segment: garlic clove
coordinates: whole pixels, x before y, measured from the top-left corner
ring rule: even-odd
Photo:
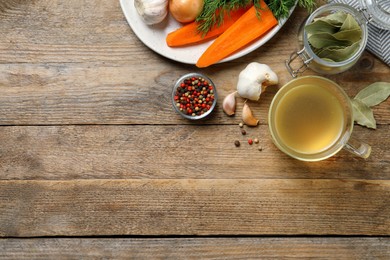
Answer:
[[[246,68],[240,72],[237,85],[237,89],[238,93],[241,97],[256,101],[259,100],[261,93],[264,92],[266,87],[272,85],[278,84],[278,78],[275,72],[274,73],[268,65],[262,64],[255,62],[251,62],[253,63],[248,64]]]
[[[245,124],[249,126],[257,126],[259,122],[259,120],[254,117],[252,112],[249,106],[245,103],[243,107],[242,114],[242,119]]]
[[[237,92],[233,92],[225,97],[223,101],[222,108],[223,106],[223,111],[229,116],[231,116],[235,114],[236,104],[235,93]]]
[[[145,23],[145,24],[150,25],[156,24],[161,22],[164,20],[168,13],[168,0],[135,0],[134,5],[137,11],[141,18]]]

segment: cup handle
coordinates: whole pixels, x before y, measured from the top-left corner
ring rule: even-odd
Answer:
[[[365,159],[366,159],[370,156],[371,150],[371,146],[365,143],[355,139],[351,137],[348,141],[344,148],[345,149],[353,154]]]

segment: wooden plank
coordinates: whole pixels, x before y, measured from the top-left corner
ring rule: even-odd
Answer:
[[[149,126],[139,125],[129,126],[26,126],[0,127],[0,179],[38,179],[57,180],[80,179],[112,179],[157,178],[224,179],[261,179],[265,178],[278,179],[310,178],[317,179],[390,179],[390,155],[388,151],[390,139],[389,125],[382,125],[374,131],[359,126],[355,127],[355,136],[372,145],[373,149],[370,159],[364,160],[344,151],[322,162],[304,163],[291,158],[279,151],[272,142],[266,124],[253,128],[245,128],[248,134],[242,135],[238,125],[230,126]],[[259,138],[260,143],[250,146],[247,142],[247,138]],[[234,146],[234,140],[240,140],[242,145],[238,148]]]
[[[189,124],[193,123],[180,117],[173,109],[171,102],[171,95],[172,87],[177,78],[186,73],[193,71],[193,68],[181,68],[177,66],[157,65],[153,66],[149,65],[135,66],[131,64],[102,65],[98,64],[83,64],[0,64],[0,111],[4,111],[0,116],[0,125],[45,125],[68,124]],[[233,117],[226,116],[222,110],[222,101],[225,96],[234,91],[239,71],[245,67],[246,63],[233,67],[221,68],[220,72],[204,71],[207,75],[211,77],[217,86],[219,95],[218,106],[210,119],[200,123],[205,124],[235,124],[241,121],[241,112],[244,100],[238,97],[237,115]],[[335,81],[342,85],[351,97],[368,85],[376,81],[388,81],[389,67],[380,67],[382,74],[374,75],[370,73],[365,76],[359,71],[349,71],[341,81],[335,76]],[[282,86],[291,79],[288,75],[282,63],[279,61],[271,65],[278,73],[280,77],[280,85],[269,87],[259,102],[250,102],[254,115],[259,118],[261,124],[266,124],[268,111],[271,101],[278,88]],[[390,124],[390,99],[374,108],[374,113],[378,124]],[[349,77],[355,73],[361,75],[365,80],[355,81]],[[134,59],[140,58],[135,55]]]
[[[152,60],[160,59],[146,48],[135,36],[126,21],[120,7],[119,1],[101,0],[85,0],[81,1],[73,0],[66,1],[56,0],[41,0],[31,1],[8,0],[0,2],[0,17],[2,21],[0,25],[1,36],[0,41],[0,61],[7,61],[16,63],[77,62],[109,61],[114,62],[123,60],[140,52],[147,52]],[[138,50],[133,46],[137,46]]]
[[[0,4],[0,16],[2,20],[0,24],[0,112],[0,125],[110,124],[190,124],[174,113],[170,100],[171,89],[174,81],[181,75],[195,70],[194,66],[172,62],[156,54],[143,45],[132,32],[119,8],[119,1],[92,0],[78,1],[52,1],[48,0],[28,1],[7,0]],[[235,89],[238,74],[249,62],[256,61],[270,65],[278,74],[280,79],[279,87],[291,80],[284,65],[284,61],[294,49],[290,43],[296,42],[296,33],[306,14],[303,9],[298,8],[294,13],[289,24],[269,42],[251,54],[237,60],[202,70],[216,82],[220,95],[219,106],[213,118],[202,123],[211,124],[229,124],[240,122],[240,117],[228,118],[223,113],[221,107],[223,97]],[[366,52],[359,63],[347,72],[330,78],[343,85],[350,96],[354,96],[360,89],[375,81],[386,81],[390,72],[390,68]],[[271,86],[259,103],[251,103],[254,113],[265,123],[270,102],[277,88]],[[375,114],[379,124],[390,124],[390,101],[375,108]],[[238,114],[242,107],[243,99],[237,108]]]
[[[273,258],[284,259],[291,258],[306,259],[310,258],[331,259],[387,259],[390,254],[390,238],[363,238],[359,237],[347,238],[260,238],[254,237],[238,238],[183,238],[70,238],[1,239],[0,240],[0,258],[5,259],[82,259],[127,259],[131,258],[144,259],[227,259],[255,259],[260,258],[264,259]]]
[[[135,35],[130,28],[121,10],[119,1],[113,2],[109,0],[59,1],[44,0],[28,1],[7,0],[0,3],[0,16],[2,20],[0,28],[3,37],[0,38],[0,61],[5,61],[17,63],[49,63],[92,62],[101,61],[110,62],[127,61],[135,56],[152,59],[138,59],[134,64],[142,65],[144,60],[146,64],[163,58],[156,55],[144,45]],[[306,13],[303,9],[297,8],[292,18],[297,21],[284,28],[284,36],[294,37],[296,42],[296,32],[299,26],[300,22],[304,20]],[[272,45],[280,42],[285,50],[291,49],[291,42],[277,40]],[[264,52],[264,56],[273,56],[268,52]]]
[[[0,236],[5,237],[123,235],[315,235],[390,235],[390,181],[344,180],[188,180],[84,180],[62,181],[0,181]]]

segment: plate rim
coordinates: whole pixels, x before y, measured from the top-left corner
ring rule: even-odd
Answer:
[[[122,11],[125,17],[128,24],[133,32],[142,43],[150,49],[156,53],[162,56],[171,60],[185,64],[195,65],[198,60],[193,60],[186,58],[181,58],[164,51],[154,46],[141,34],[136,26],[136,21],[130,15],[130,9],[129,11],[125,8],[134,4],[134,0],[119,0]],[[295,9],[297,4],[297,1],[294,6],[290,9],[289,14],[286,18],[279,19],[278,24],[273,28],[265,35],[256,40],[252,43],[242,49],[223,59],[217,63],[222,63],[234,60],[242,57],[254,51],[262,46],[275,36],[284,25],[290,17]],[[188,51],[194,50],[202,48],[206,49],[216,39],[214,39],[198,45],[194,45],[183,47],[178,47],[182,50],[188,49]],[[180,23],[176,22],[172,17],[168,17],[163,20],[165,21],[155,26],[164,28],[168,27],[170,21],[179,28]],[[158,30],[158,28],[156,29],[151,26],[144,26],[154,30]],[[139,17],[138,20],[142,20]],[[164,41],[165,44],[165,38]]]

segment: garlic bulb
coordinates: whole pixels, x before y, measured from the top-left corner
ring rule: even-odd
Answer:
[[[135,0],[134,5],[138,13],[146,24],[151,25],[156,24],[162,22],[167,15],[168,13],[168,0]]]
[[[253,63],[248,64],[244,70],[240,72],[238,81],[237,85],[237,89],[238,93],[241,97],[256,101],[259,100],[261,94],[267,86],[278,84],[278,78],[275,72],[274,73],[268,65],[262,64],[255,62],[251,62]]]

